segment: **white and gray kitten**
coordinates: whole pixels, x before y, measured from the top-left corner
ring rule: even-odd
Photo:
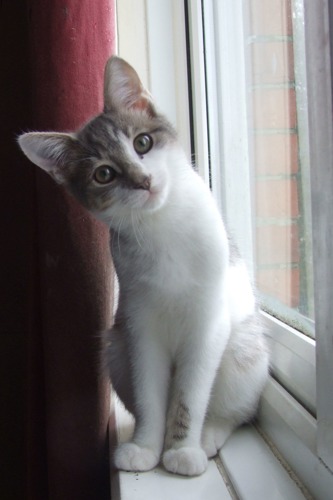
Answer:
[[[158,113],[149,94],[143,87],[134,69],[120,58],[112,57],[106,65],[104,95],[105,103],[104,112],[73,133],[28,133],[20,136],[19,144],[28,158],[62,184],[90,211],[109,226],[112,234],[111,250],[120,286],[119,304],[113,328],[109,331],[104,354],[113,386],[128,410],[134,414],[136,422],[134,435],[131,442],[120,445],[115,452],[114,462],[119,469],[134,471],[150,470],[161,460],[168,471],[185,475],[199,475],[207,468],[207,458],[215,455],[235,428],[253,417],[268,374],[268,354],[257,316],[254,295],[244,263],[230,247],[223,222],[209,189],[188,162],[177,140],[175,131],[165,118]]]

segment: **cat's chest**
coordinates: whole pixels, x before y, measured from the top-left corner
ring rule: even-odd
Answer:
[[[157,239],[152,237],[143,244],[128,242],[114,248],[113,255],[117,272],[122,285],[128,288],[142,290],[149,290],[153,293],[179,294],[183,293],[184,289],[193,286],[201,280],[202,268],[199,252],[184,238],[171,237],[167,238],[161,237]]]
[[[183,210],[174,210],[170,209],[149,220],[145,221],[142,225],[131,225],[124,235],[114,235],[112,243],[112,252],[121,288],[140,293],[164,295],[175,297],[186,296],[197,293],[204,288],[211,289],[218,287],[223,276],[226,259],[227,244],[223,226],[218,215],[212,210],[202,208],[200,216],[194,214],[193,210]]]

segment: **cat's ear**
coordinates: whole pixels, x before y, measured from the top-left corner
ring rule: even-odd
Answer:
[[[124,60],[116,56],[112,56],[108,61],[105,68],[104,79],[104,112],[117,109],[131,109],[144,111],[151,116],[155,116],[156,112],[150,94],[143,86],[135,70]]]
[[[46,132],[41,133],[37,132],[32,132],[23,134],[18,137],[18,143],[24,153],[29,159],[32,162],[44,170],[60,184],[65,181],[64,171],[63,167],[68,160],[71,151],[76,141],[72,135],[66,133]]]

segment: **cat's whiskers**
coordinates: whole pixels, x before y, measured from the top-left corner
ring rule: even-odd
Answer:
[[[121,227],[124,221],[125,217],[126,216],[124,216],[120,218],[117,230],[118,235],[117,238],[118,246],[118,250],[119,254],[121,253],[120,242],[120,237]]]
[[[144,243],[144,247],[146,244],[146,239],[144,231],[144,227],[145,219],[140,212],[139,214],[138,212],[137,217],[138,222],[137,227],[138,231],[141,236],[141,241]]]
[[[143,240],[142,236],[142,232],[140,232],[140,224],[138,223],[140,218],[140,215],[136,212],[133,211],[135,210],[131,210],[131,221],[134,235],[140,249],[143,250],[142,246],[140,242],[140,235],[141,237],[142,242]]]
[[[199,161],[196,154],[194,153],[192,153],[190,158],[190,162],[191,166],[192,167],[194,171],[198,171],[198,167]],[[213,159],[211,153],[208,153],[208,159],[209,165]]]
[[[121,253],[120,242],[120,237],[121,227],[125,218],[125,216],[119,219],[118,217],[113,216],[109,216],[109,220],[108,221],[110,225],[112,237],[110,242],[111,246],[110,250],[112,255],[114,252],[114,247],[116,240],[117,242],[118,250],[119,254]]]
[[[113,253],[115,237],[116,231],[114,223],[113,225],[113,221],[114,217],[112,215],[109,219],[110,229],[111,234],[110,245],[111,254]]]

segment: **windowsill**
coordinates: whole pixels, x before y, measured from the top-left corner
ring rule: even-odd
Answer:
[[[286,470],[258,432],[253,426],[244,426],[234,433],[229,439],[221,451],[220,456],[210,462],[207,470],[202,476],[190,478],[173,475],[168,473],[161,467],[157,467],[151,471],[143,473],[118,472],[113,471],[111,477],[111,491],[113,500],[158,500],[182,499],[201,500],[205,498],[212,500],[228,500],[232,499],[251,500],[270,498],[277,500],[301,500],[306,498],[294,480],[293,476]],[[120,443],[129,438],[133,429],[133,420],[120,403],[116,401],[115,411],[117,439]]]

